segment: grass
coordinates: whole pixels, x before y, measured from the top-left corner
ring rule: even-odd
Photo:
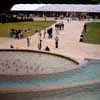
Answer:
[[[91,23],[87,23],[87,31],[86,33],[83,29],[83,41],[87,43],[100,44],[100,22],[89,22]]]
[[[16,22],[10,23],[0,24],[0,37],[9,37],[9,32],[12,28],[15,29],[19,29],[23,30],[28,29],[30,28],[31,30],[31,32],[25,32],[24,34],[25,36],[30,35],[32,35],[36,33],[34,32],[38,29],[42,30],[43,29],[44,29],[49,26],[50,26],[56,22],[54,21],[45,21],[47,22],[43,21],[33,21],[31,22]]]

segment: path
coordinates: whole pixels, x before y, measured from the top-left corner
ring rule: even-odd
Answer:
[[[100,59],[100,45],[95,45],[91,44],[81,43],[79,42],[81,31],[82,33],[83,27],[83,26],[86,21],[75,21],[68,23],[65,21],[64,20],[65,27],[64,31],[60,31],[59,36],[60,41],[59,42],[59,47],[57,50],[55,47],[55,40],[54,38],[52,39],[46,39],[48,38],[43,39],[43,46],[42,50],[48,45],[50,48],[50,52],[57,53],[70,57],[76,60],[81,63],[82,62],[84,61],[84,58]],[[17,40],[13,39],[12,40],[7,38],[0,38],[0,46],[1,50],[3,48],[9,48],[10,44],[12,43],[16,48],[21,49],[19,48],[26,49],[31,49],[38,50],[37,46],[38,42],[38,34],[37,34],[31,37],[31,45],[32,46],[28,47],[27,48],[26,39]],[[54,30],[54,37],[55,37],[56,32]],[[55,25],[51,26],[54,27],[54,26]]]

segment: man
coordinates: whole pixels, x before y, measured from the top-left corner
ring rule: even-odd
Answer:
[[[87,24],[85,24],[84,27],[84,31],[87,32]]]
[[[52,39],[52,33],[53,29],[51,28],[47,30],[49,40],[51,37]]]
[[[59,39],[56,35],[55,42],[55,48],[58,48],[58,43]]]
[[[42,39],[40,39],[38,45],[38,49],[41,50],[42,46]]]
[[[46,35],[46,29],[44,29],[44,39]]]
[[[14,34],[13,31],[14,33],[14,29],[11,29],[9,33],[10,37],[12,38]]]
[[[29,48],[30,44],[30,39],[28,35],[27,40],[27,45]]]

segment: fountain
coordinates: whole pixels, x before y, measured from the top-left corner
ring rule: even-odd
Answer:
[[[82,99],[89,100],[99,100],[100,98],[100,61],[98,60],[89,60],[88,63],[82,65],[78,65],[78,63],[70,58],[60,55],[44,52],[28,50],[1,50],[0,53],[0,98],[3,98],[3,100],[8,100],[6,99],[10,98],[14,100],[67,100],[84,100]],[[97,99],[92,99],[95,98]]]

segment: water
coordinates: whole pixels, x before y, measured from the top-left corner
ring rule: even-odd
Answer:
[[[49,73],[62,71],[62,72],[69,69],[74,68],[75,68],[76,63],[75,63],[72,61],[66,58],[62,57],[49,54],[42,53],[30,52],[21,52],[21,51],[19,52],[15,51],[17,52],[8,51],[10,52],[5,51],[1,51],[3,52],[0,52],[0,73],[5,74],[3,73],[14,74],[27,74],[42,73]]]
[[[74,70],[68,73],[68,72],[60,74],[54,75],[43,76],[35,77],[30,76],[18,77],[0,76],[0,88],[18,88],[23,87],[23,88],[35,86],[60,86],[71,83],[79,82],[83,82],[92,80],[96,80],[96,79],[100,80],[100,61],[98,60],[92,60],[90,61],[86,64],[81,66],[81,68],[76,70]]]
[[[80,66],[82,67],[66,72],[62,73],[43,76],[22,76],[18,77],[12,76],[0,76],[0,89],[9,88],[30,88],[34,86],[38,87],[41,86],[45,87],[46,86],[62,86],[66,84],[74,83],[79,82],[84,82],[94,80],[100,80],[100,61],[98,60],[88,60],[90,61],[86,64]],[[27,92],[19,93],[21,92],[15,93],[11,93],[1,94],[0,92],[0,100],[9,100],[7,99],[14,100],[100,100],[100,86],[95,84],[94,85],[84,88],[74,88],[73,92],[72,90],[71,92],[66,89],[64,90],[48,91],[40,92],[42,91],[34,92]],[[38,54],[34,55],[31,52],[30,55],[26,53],[16,53],[12,54],[12,52],[8,52],[10,53],[0,53],[0,64],[4,66],[0,66],[0,71],[3,67],[5,70],[4,72],[8,72],[8,71],[12,73],[12,72],[16,71],[14,68],[20,68],[22,69],[17,71],[19,72],[21,72],[26,65],[29,64],[29,67],[26,68],[29,68],[30,70],[30,64],[35,65],[33,64],[37,65],[38,63],[40,67],[37,70],[35,69],[36,72],[40,71],[40,72],[45,72],[45,68],[49,68],[53,65],[57,66],[52,68],[55,69],[53,68],[61,69],[62,67],[63,71],[65,68],[70,66],[71,67],[75,65],[75,66],[77,65],[68,60],[60,58],[54,57],[56,58],[46,55],[47,56],[37,55]],[[45,66],[40,62],[44,61],[45,63],[45,58],[47,62],[50,58],[49,63],[46,63]],[[8,64],[14,65],[12,64],[16,65],[17,66],[10,66],[10,68],[6,67],[6,65],[10,65]],[[28,72],[25,70],[21,73],[31,72],[28,69]],[[5,59],[7,61],[5,66]],[[41,70],[41,64],[42,66],[42,71]],[[34,72],[34,68],[33,71],[31,68],[32,72]],[[15,64],[16,60],[17,60],[17,63]],[[14,63],[9,62],[11,61],[14,62]],[[18,66],[21,64],[22,64],[22,66]],[[33,59],[33,58],[35,58],[34,62]],[[51,64],[52,62],[53,60],[53,64]],[[27,58],[24,57],[28,56],[27,57]],[[4,63],[1,62],[4,61]],[[3,56],[6,55],[5,57]],[[38,62],[37,60],[38,57]],[[46,59],[47,57],[48,59]],[[23,61],[23,65],[22,63]],[[44,71],[43,69],[44,67]],[[12,55],[9,55],[10,54]],[[25,59],[22,59],[23,58]],[[36,63],[37,61],[37,64]]]

